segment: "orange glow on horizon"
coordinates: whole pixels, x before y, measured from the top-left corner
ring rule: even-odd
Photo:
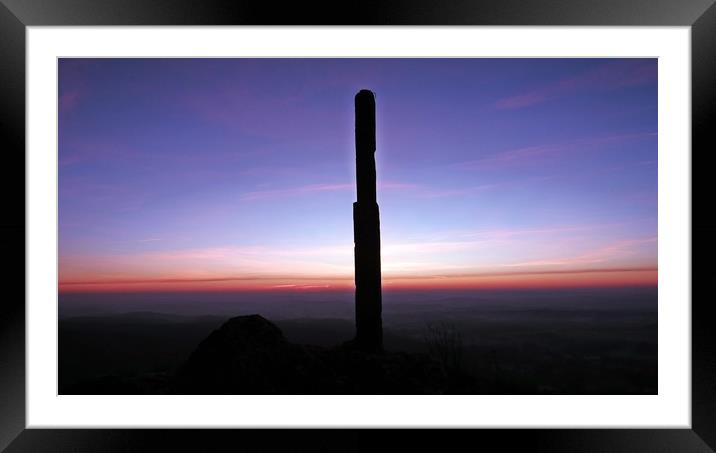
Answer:
[[[606,269],[577,270],[459,274],[447,275],[415,275],[383,274],[383,290],[468,290],[491,289],[534,289],[594,287],[656,286],[658,282],[658,272],[656,268]],[[354,289],[353,276],[267,276],[221,277],[127,278],[117,279],[59,281],[59,293],[126,292],[175,292],[179,291],[198,292],[276,292],[345,291]]]

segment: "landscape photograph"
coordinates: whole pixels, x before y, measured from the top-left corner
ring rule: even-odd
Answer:
[[[59,58],[58,63],[58,394],[169,394],[339,394],[658,395],[658,114],[657,58]]]

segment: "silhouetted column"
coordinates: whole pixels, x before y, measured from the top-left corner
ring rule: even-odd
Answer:
[[[361,90],[355,97],[356,174],[357,184],[357,201],[353,205],[355,256],[356,312],[356,342],[359,347],[368,351],[382,351],[382,321],[381,317],[382,305],[381,282],[380,240],[379,210],[376,197],[375,138],[375,103],[374,94],[367,90]]]

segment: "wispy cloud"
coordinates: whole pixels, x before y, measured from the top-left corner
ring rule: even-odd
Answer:
[[[149,154],[132,147],[126,146],[120,143],[112,141],[73,140],[71,141],[61,141],[59,149],[59,165],[63,166],[80,163],[85,163],[90,161],[97,162],[120,161],[128,162],[145,157]]]
[[[310,93],[298,88],[283,90],[272,87],[258,88],[246,83],[239,74],[231,83],[223,86],[212,86],[205,91],[188,94],[182,100],[182,107],[194,112],[204,121],[235,130],[246,136],[261,137],[276,141],[286,141],[295,144],[299,141],[314,139],[320,133],[325,134],[325,124],[331,124],[332,114],[316,107],[314,103],[308,102]],[[301,117],[301,122],[295,119]]]
[[[531,106],[543,102],[549,98],[549,91],[544,89],[541,91],[537,91],[525,94],[513,96],[501,99],[496,102],[496,107],[499,109],[516,109]]]
[[[548,226],[533,228],[504,228],[463,232],[459,235],[463,237],[475,237],[482,238],[503,239],[524,236],[533,237],[537,235],[545,235],[592,231],[612,227],[620,225],[618,224],[589,224],[585,225]]]
[[[63,115],[74,111],[87,96],[90,85],[86,70],[87,65],[86,61],[81,61],[77,59],[60,59],[58,63],[59,69],[59,82],[58,111],[61,119]]]
[[[655,61],[618,61],[601,65],[576,76],[562,79],[550,84],[539,87],[531,91],[499,99],[494,106],[499,109],[518,109],[533,106],[547,101],[587,90],[594,91],[607,91],[624,87],[653,83],[657,76]]]
[[[75,109],[79,102],[81,95],[81,90],[72,90],[64,93],[59,96],[58,104],[59,112],[62,113],[67,113]]]
[[[344,191],[352,189],[355,186],[351,184],[313,184],[303,186],[284,189],[255,191],[247,192],[241,195],[240,199],[244,201],[270,199],[291,197],[324,192],[331,192]]]
[[[348,239],[345,243],[321,246],[282,247],[278,246],[237,246],[134,252],[125,254],[89,257],[61,256],[60,286],[65,289],[140,288],[208,288],[323,289],[352,286],[353,280],[353,243]],[[583,252],[570,255],[532,259],[528,257],[543,253],[529,244],[553,243],[555,250],[571,245],[565,234],[577,233],[576,239],[601,225],[563,226],[475,231],[448,235],[454,239],[386,241],[382,250],[385,281],[403,282],[420,281],[424,284],[437,281],[458,285],[496,282],[501,279],[512,278],[522,281],[539,279],[540,275],[558,275],[613,273],[620,269],[628,273],[655,273],[656,265],[652,258],[657,237],[607,241]],[[506,262],[499,256],[514,256],[514,262]],[[149,237],[147,243],[158,238]]]
[[[473,250],[478,247],[485,244],[487,240],[464,240],[454,241],[424,241],[393,243],[386,243],[383,247],[383,255],[386,257],[408,255],[412,256],[427,255],[439,253],[444,253]]]
[[[314,184],[294,187],[283,189],[254,191],[243,193],[239,199],[247,201],[284,198],[301,196],[327,192],[355,191],[355,183],[329,183],[327,184]],[[440,191],[433,192],[429,191],[424,187],[416,184],[393,182],[378,183],[378,189],[387,190],[409,190],[418,191],[435,196],[442,196]]]
[[[461,278],[459,279],[472,278],[497,277],[511,277],[530,276],[553,275],[587,274],[600,273],[618,273],[641,272],[653,272],[658,271],[656,267],[601,267],[599,268],[563,269],[512,271],[483,271],[444,273],[439,273],[408,275],[395,275],[389,276],[394,279],[397,278],[408,280],[442,279]]]
[[[451,166],[466,168],[491,168],[502,166],[519,164],[541,158],[559,155],[572,152],[584,152],[604,146],[615,145],[656,137],[657,132],[643,132],[641,133],[618,134],[596,137],[592,137],[558,143],[545,144],[512,149],[499,152],[478,159],[456,163]]]
[[[635,255],[637,252],[636,248],[645,244],[653,244],[657,242],[657,237],[649,237],[643,238],[617,241],[574,256],[552,259],[543,259],[512,263],[501,265],[504,267],[514,267],[561,266],[570,267],[588,265],[612,262]]]
[[[67,286],[90,285],[121,284],[126,285],[151,284],[188,283],[213,283],[230,282],[290,280],[296,281],[307,280],[313,281],[318,278],[329,281],[336,280],[344,280],[351,277],[348,275],[344,276],[326,275],[314,276],[297,274],[275,274],[273,275],[252,275],[204,277],[206,278],[192,276],[168,278],[111,278],[84,280],[74,280],[62,281],[60,285]],[[281,284],[277,285],[270,285],[273,287],[287,287],[305,286],[296,284]]]
[[[485,185],[471,186],[463,188],[441,188],[421,186],[416,187],[415,193],[420,196],[427,198],[436,198],[453,197],[477,194],[486,191],[502,186],[504,184],[483,184]]]
[[[505,287],[510,288],[551,286],[556,287],[633,284],[654,284],[658,271],[657,267],[608,267],[604,268],[524,271],[451,272],[441,273],[406,274],[385,273],[383,282],[387,289],[408,288],[476,288]],[[88,280],[61,281],[60,291],[86,291],[154,289],[180,288],[185,290],[196,289],[253,290],[344,290],[353,288],[353,275],[320,275],[310,276],[290,274],[267,276],[238,276],[228,275],[206,278],[190,276],[171,278],[103,278]]]
[[[417,197],[431,199],[436,198],[455,197],[476,194],[502,186],[504,184],[487,184],[474,186],[450,188],[446,187],[439,187],[422,184],[391,182],[385,182],[383,183],[378,183],[378,189],[381,190],[405,192]],[[239,199],[246,201],[287,198],[329,192],[355,191],[355,183],[337,183],[335,184],[315,184],[282,189],[253,191],[242,194]]]

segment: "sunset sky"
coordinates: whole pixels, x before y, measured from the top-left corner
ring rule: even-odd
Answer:
[[[59,291],[259,290],[290,291],[353,288],[352,203],[355,199],[353,96],[362,87],[376,92],[378,199],[381,211],[383,288],[508,288],[655,285],[657,278],[657,59],[60,59],[59,68]]]

